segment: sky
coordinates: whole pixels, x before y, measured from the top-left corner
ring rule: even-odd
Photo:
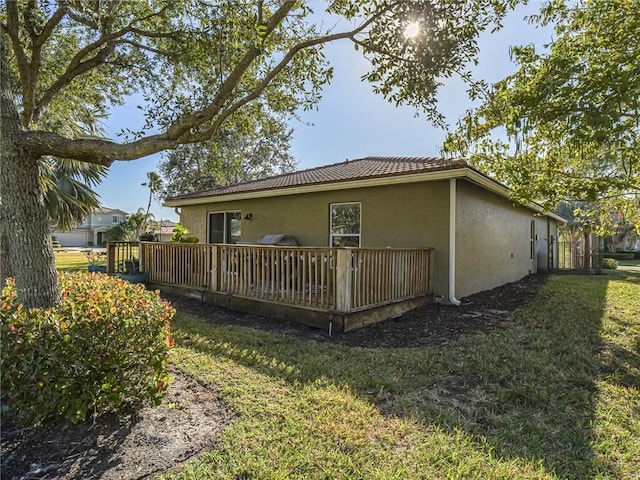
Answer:
[[[334,68],[334,77],[331,83],[323,88],[323,97],[316,110],[299,112],[300,120],[293,120],[294,135],[291,144],[291,152],[298,162],[298,170],[369,156],[440,156],[439,148],[445,136],[445,131],[432,126],[426,119],[415,115],[415,109],[408,107],[395,107],[373,92],[370,84],[362,82],[360,78],[367,70],[367,61],[347,40],[325,46],[325,55]],[[474,78],[494,82],[513,72],[515,68],[509,58],[509,47],[532,43],[540,47],[551,40],[551,30],[537,28],[524,20],[525,16],[537,13],[542,2],[534,0],[510,13],[505,20],[503,29],[495,33],[481,35],[480,42],[479,64],[472,69]],[[106,179],[96,189],[103,206],[120,209],[130,213],[147,206],[149,191],[143,184],[149,171],[156,171],[162,154],[157,154],[145,158],[126,162],[114,162]],[[456,78],[446,80],[438,96],[438,107],[452,126],[472,105],[466,95],[466,86]],[[134,129],[143,123],[138,99],[134,97],[123,106],[117,107],[105,124],[107,137],[114,138],[122,128]],[[156,220],[165,219],[178,221],[179,217],[172,208],[162,207],[154,198],[150,209]]]

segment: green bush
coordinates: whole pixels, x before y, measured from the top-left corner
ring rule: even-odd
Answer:
[[[94,416],[126,406],[135,406],[147,403],[158,404],[166,390],[169,378],[167,361],[171,340],[169,323],[176,311],[155,292],[148,291],[141,285],[135,285],[107,275],[77,272],[59,274],[62,301],[53,308],[26,310],[17,302],[15,284],[10,278],[0,298],[1,353],[0,386],[12,413],[23,423],[36,424],[48,419],[65,420],[72,423],[83,421],[89,414]]]
[[[170,240],[170,242],[175,243],[180,243],[182,242],[184,238],[188,237],[189,233],[189,230],[180,223],[177,223],[174,227],[174,231]]]
[[[184,237],[180,242],[181,243],[198,243],[199,241],[199,237],[189,236],[188,237]]]
[[[603,268],[606,269],[613,269],[613,270],[617,269],[618,265],[618,260],[617,260],[613,258],[604,258],[603,261]]]

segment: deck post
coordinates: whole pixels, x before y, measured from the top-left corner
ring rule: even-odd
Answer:
[[[145,243],[139,240],[138,245],[138,254],[139,252],[138,268],[140,272],[144,272],[144,257],[145,257],[144,253]]]
[[[107,274],[111,274],[115,273],[115,250],[116,246],[114,242],[107,242]]]
[[[215,292],[219,291],[219,277],[220,279],[219,271],[220,273],[219,264],[219,250],[217,245],[211,245],[209,250],[211,257],[210,261],[211,267],[211,279],[210,283],[211,287],[211,290]]]
[[[352,253],[350,249],[336,249],[336,308],[338,312],[346,313],[351,310],[352,288]]]
[[[432,293],[433,283],[434,265],[434,261],[435,249],[431,248],[428,252],[428,269],[427,282],[427,286],[426,293]]]

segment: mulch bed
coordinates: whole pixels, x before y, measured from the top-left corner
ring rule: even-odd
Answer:
[[[2,416],[1,469],[0,476],[3,480],[16,479],[79,479],[128,480],[144,478],[154,473],[171,469],[204,449],[214,448],[221,432],[232,420],[232,415],[216,393],[215,387],[201,382],[175,368],[172,372],[173,380],[161,405],[157,407],[146,407],[136,411],[103,415],[93,422],[89,421],[75,425],[60,425],[49,423],[39,427],[23,427]]]
[[[519,281],[478,293],[462,299],[462,303],[459,307],[444,305],[429,304],[409,312],[396,319],[372,325],[346,333],[329,332],[287,321],[248,313],[235,312],[190,298],[166,293],[161,294],[180,311],[203,318],[218,324],[234,324],[296,337],[302,340],[333,343],[354,347],[387,348],[415,347],[441,344],[454,340],[464,334],[487,332],[508,319],[514,310],[526,304],[546,281],[547,276],[539,274],[528,276]]]
[[[234,418],[217,394],[215,386],[205,384],[179,370],[172,371],[174,379],[161,406],[130,412],[103,416],[94,421],[71,426],[50,424],[39,427],[20,427],[3,414],[2,423],[0,478],[4,479],[142,479],[156,472],[176,468],[187,459],[205,449],[214,448],[221,432]],[[546,275],[531,275],[520,281],[464,298],[461,307],[426,305],[396,319],[369,326],[349,333],[329,333],[314,328],[257,315],[234,312],[179,296],[165,295],[178,310],[221,324],[234,324],[291,336],[305,341],[328,342],[351,347],[386,348],[415,347],[448,343],[465,334],[483,333],[498,328],[508,322],[511,313],[528,302],[546,281]]]

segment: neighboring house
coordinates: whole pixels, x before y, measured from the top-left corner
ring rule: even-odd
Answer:
[[[557,256],[558,226],[565,221],[561,216],[545,212],[536,204],[516,207],[509,199],[509,189],[471,167],[463,159],[368,157],[360,159],[174,197],[167,200],[166,206],[181,208],[181,223],[204,243],[254,243],[265,234],[284,234],[292,236],[303,246],[345,246],[386,248],[433,247],[435,251],[432,293],[442,295],[450,303],[457,303],[458,298],[520,279],[528,274],[555,267]]]
[[[168,242],[170,241],[175,229],[176,223],[169,220],[160,220],[159,222],[155,222],[153,230],[155,237],[155,241],[162,242]]]
[[[124,221],[128,214],[122,210],[103,207],[94,210],[83,219],[82,223],[76,226],[71,231],[53,231],[52,234],[63,247],[76,247],[99,246],[105,243],[104,232]]]

